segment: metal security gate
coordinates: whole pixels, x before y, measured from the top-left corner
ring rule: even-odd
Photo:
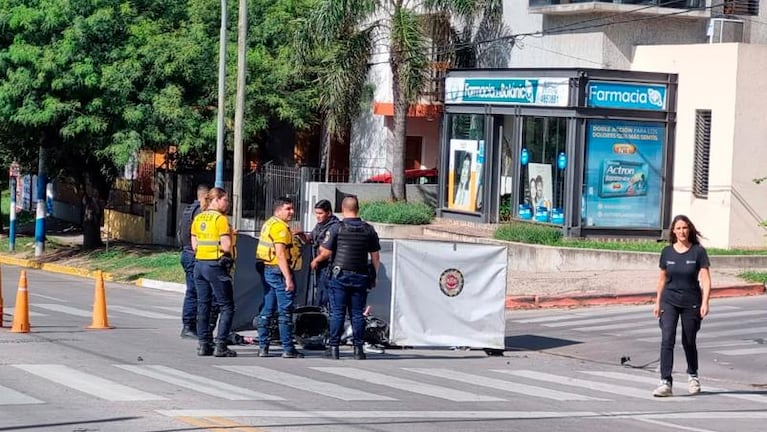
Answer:
[[[320,173],[317,168],[288,166],[279,166],[266,163],[257,170],[246,175],[243,182],[243,218],[254,220],[256,230],[260,229],[261,225],[272,215],[274,202],[278,197],[287,197],[293,199],[295,210],[294,223],[299,224],[303,213],[301,208],[302,202],[303,187],[305,183],[316,180]]]

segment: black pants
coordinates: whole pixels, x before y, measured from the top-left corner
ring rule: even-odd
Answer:
[[[659,323],[662,334],[660,357],[660,371],[661,379],[672,382],[674,348],[678,321],[681,316],[682,328],[682,342],[686,358],[688,375],[697,376],[698,368],[698,356],[696,342],[697,333],[700,328],[701,323],[700,310],[699,306],[687,307],[678,307],[662,302]]]

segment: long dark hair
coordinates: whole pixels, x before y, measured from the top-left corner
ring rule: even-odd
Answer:
[[[674,232],[674,227],[678,221],[682,221],[686,223],[689,229],[689,233],[688,238],[691,244],[700,244],[700,238],[702,235],[696,228],[690,219],[685,215],[677,215],[672,220],[669,232],[669,241],[672,245],[677,242],[677,238]]]

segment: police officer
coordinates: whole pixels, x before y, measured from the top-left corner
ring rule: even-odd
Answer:
[[[319,249],[321,244],[325,237],[325,234],[331,227],[340,222],[338,218],[333,214],[331,203],[326,199],[322,199],[315,204],[314,209],[314,213],[317,223],[306,239],[312,243],[312,258],[319,256]],[[316,265],[315,276],[317,287],[317,305],[326,308],[329,302],[329,288],[328,284],[329,276],[329,266],[330,262],[328,260],[320,262]]]
[[[276,309],[278,313],[278,325],[283,352],[282,358],[302,358],[303,354],[295,349],[293,341],[293,317],[295,293],[294,271],[299,270],[301,266],[301,250],[299,241],[295,239],[288,224],[294,216],[293,200],[286,197],[280,197],[275,202],[272,217],[266,221],[262,227],[256,252],[257,268],[261,276],[264,289],[263,303],[257,321],[259,341],[258,357],[268,357],[271,335],[270,320]]]
[[[201,204],[202,212],[196,216],[192,224],[191,235],[192,246],[195,251],[196,262],[194,272],[195,284],[197,291],[197,332],[199,344],[197,354],[201,356],[236,357],[236,352],[227,348],[227,340],[230,333],[234,311],[233,287],[230,272],[233,261],[233,252],[232,230],[226,217],[229,201],[225,190],[214,186],[208,193]],[[210,324],[211,306],[213,302],[219,307],[218,332],[215,339],[215,350],[212,345],[212,332]]]
[[[317,268],[320,263],[332,259],[330,280],[330,307],[331,311],[329,345],[326,351],[326,357],[339,359],[339,346],[344,327],[346,311],[350,311],[353,336],[354,358],[358,360],[367,359],[363,349],[365,322],[363,311],[366,304],[368,290],[375,286],[375,280],[380,260],[380,243],[375,228],[358,218],[359,204],[356,196],[348,196],[342,200],[343,220],[328,230],[320,247],[320,254],[311,262],[312,268]],[[368,264],[368,254],[371,259],[371,265]]]
[[[182,322],[183,326],[180,336],[183,338],[190,338],[197,339],[196,323],[197,309],[197,296],[194,280],[195,252],[192,247],[191,236],[191,228],[193,220],[201,211],[201,203],[209,191],[209,186],[202,184],[197,187],[197,199],[185,208],[178,222],[177,239],[181,247],[180,262],[185,274],[186,282],[186,289],[182,309]]]

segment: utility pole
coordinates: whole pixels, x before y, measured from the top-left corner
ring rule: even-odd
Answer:
[[[241,229],[242,207],[243,150],[243,132],[244,110],[244,102],[246,90],[246,60],[247,38],[247,0],[239,0],[238,23],[237,78],[236,99],[234,129],[234,136],[233,191],[233,224],[235,229]]]
[[[215,187],[224,188],[224,127],[225,105],[225,89],[226,67],[227,26],[227,0],[221,0],[221,20],[220,37],[218,91],[217,143],[216,151]]]
[[[45,248],[45,214],[46,184],[45,161],[46,154],[45,147],[41,145],[39,149],[39,153],[37,185],[36,221],[35,228],[35,257],[40,257],[43,255]]]

